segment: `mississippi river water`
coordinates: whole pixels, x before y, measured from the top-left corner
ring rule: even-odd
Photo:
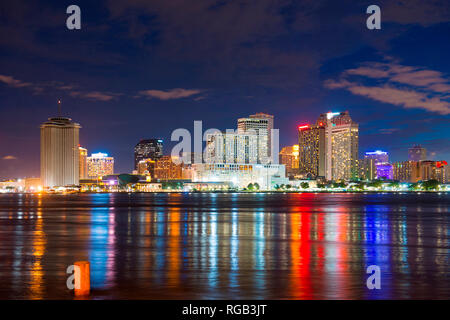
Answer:
[[[270,194],[160,193],[116,193],[110,194],[35,195],[0,194],[0,299],[73,299],[73,293],[66,288],[67,267],[80,259],[91,262],[91,299],[422,299],[450,299],[450,194],[425,193],[419,194],[388,194],[274,193]],[[381,290],[368,290],[366,268],[371,265],[379,265],[381,273]]]

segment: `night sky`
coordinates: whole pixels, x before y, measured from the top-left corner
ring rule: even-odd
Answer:
[[[82,125],[79,142],[90,152],[106,152],[116,158],[116,173],[132,171],[134,146],[141,138],[162,138],[165,142],[165,154],[171,154],[170,134],[177,128],[193,129],[193,120],[203,120],[203,128],[235,129],[237,119],[259,111],[275,115],[275,128],[280,128],[280,146],[297,143],[297,125],[315,121],[321,112],[349,110],[352,119],[360,124],[360,155],[369,150],[382,149],[390,152],[392,161],[407,160],[407,148],[419,143],[427,148],[432,160],[450,159],[450,1],[405,0],[375,1],[270,0],[242,1],[185,0],[57,1],[0,1],[0,178],[39,176],[39,125],[49,117],[57,115],[57,99],[62,99],[63,113]],[[366,29],[366,9],[371,3],[381,6],[382,30]],[[68,30],[66,9],[71,3],[81,7],[81,30]]]

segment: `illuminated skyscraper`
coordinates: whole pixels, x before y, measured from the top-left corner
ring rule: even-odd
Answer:
[[[320,115],[316,125],[321,126],[325,126],[325,139],[326,143],[325,150],[325,155],[326,159],[325,166],[325,176],[327,180],[347,180],[358,177],[358,151],[359,131],[358,124],[353,122],[347,111],[339,113],[335,113],[331,112]]]
[[[295,175],[299,174],[299,145],[295,145],[291,146],[283,147],[279,154],[279,163],[285,165],[286,171],[286,175],[290,177],[294,177]]]
[[[427,153],[426,149],[420,146],[420,144],[408,149],[408,160],[417,162],[426,160],[427,154]]]
[[[376,177],[376,168],[375,161],[374,159],[369,157],[369,158],[360,159],[358,165],[359,174],[359,178],[363,180],[374,180]]]
[[[79,124],[72,122],[70,118],[62,117],[50,118],[40,126],[41,142],[41,179],[44,186],[49,187],[75,185],[79,185],[79,130],[81,127]]]
[[[257,137],[258,157],[258,163],[273,163],[271,151],[272,149],[271,142],[272,144],[272,132],[274,120],[274,116],[269,114],[261,113],[256,113],[258,114],[251,115],[247,118],[240,118],[237,123],[238,129],[238,133],[248,133],[252,132],[256,133]]]
[[[156,160],[163,156],[163,140],[159,139],[146,139],[141,141],[134,147],[134,169],[138,171],[138,165],[141,160],[148,159]]]
[[[100,153],[94,153],[89,157],[87,159],[88,176],[92,179],[96,179],[105,176],[114,174],[114,158],[108,156],[108,154],[98,152]]]
[[[365,155],[365,159],[374,159],[375,163],[375,164],[382,163],[388,163],[389,161],[389,156],[387,152],[379,150],[375,150],[377,151],[370,152],[366,152]]]
[[[310,178],[325,177],[326,153],[326,140],[324,123],[321,123],[316,126],[302,125],[298,127],[299,155],[299,174],[305,177]]]
[[[87,149],[80,146],[79,147],[79,179],[86,179],[88,178],[87,163]]]

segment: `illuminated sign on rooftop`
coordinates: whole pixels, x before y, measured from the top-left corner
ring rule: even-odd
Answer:
[[[103,153],[99,152],[97,153],[92,153],[91,157],[94,158],[101,158],[108,157],[108,154],[107,153]]]

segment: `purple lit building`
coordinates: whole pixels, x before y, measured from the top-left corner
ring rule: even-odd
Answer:
[[[388,152],[383,151],[379,150],[375,150],[377,151],[367,152],[365,154],[365,159],[374,159],[375,164],[382,163],[388,163],[389,161],[389,157]]]
[[[377,179],[393,180],[393,165],[389,163],[385,162],[383,163],[377,163],[376,165]]]

